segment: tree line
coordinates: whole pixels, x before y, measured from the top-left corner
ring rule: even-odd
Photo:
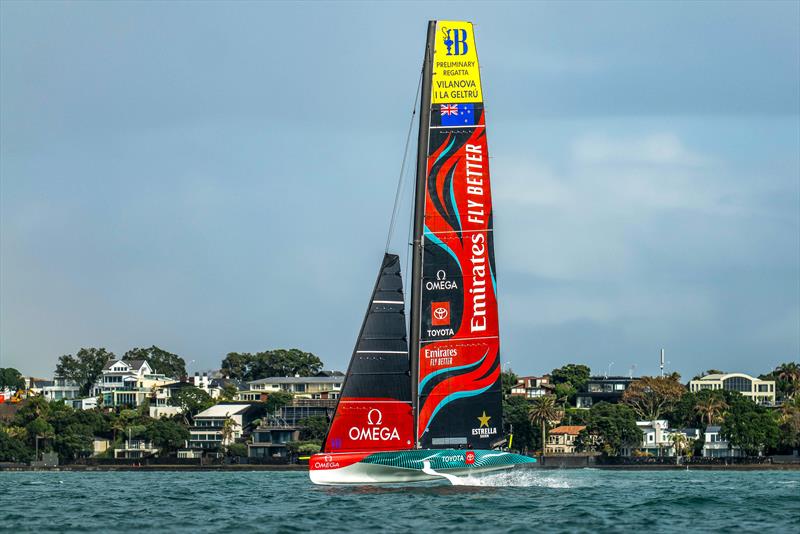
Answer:
[[[226,378],[243,381],[251,381],[274,376],[313,376],[323,370],[323,362],[312,353],[294,349],[274,349],[253,353],[229,352],[222,361],[220,370]],[[101,375],[104,367],[109,360],[117,359],[116,355],[105,348],[82,348],[75,353],[59,356],[54,375],[72,381],[79,387],[81,396],[88,396]],[[187,376],[186,361],[180,356],[155,346],[147,348],[134,348],[121,355],[123,360],[145,360],[155,372],[179,380]],[[0,388],[16,390],[24,387],[24,380],[20,372],[13,368],[0,368]]]
[[[509,396],[512,386],[518,382],[512,371],[503,373],[504,403],[504,418],[507,433],[513,428],[514,444],[521,449],[544,450],[548,428],[557,424],[586,426],[577,439],[578,450],[601,452],[609,456],[619,455],[623,448],[641,445],[642,433],[636,424],[637,420],[651,421],[665,419],[673,429],[694,428],[703,429],[708,426],[719,425],[723,437],[749,455],[789,452],[800,446],[800,368],[796,362],[788,362],[759,377],[765,380],[776,380],[777,399],[783,401],[779,410],[759,405],[736,391],[714,390],[688,391],[676,373],[663,377],[643,377],[632,382],[626,390],[619,405],[600,401],[587,410],[574,408],[576,393],[585,390],[590,374],[589,366],[570,364],[553,370],[550,376],[556,394],[538,397],[530,401],[522,397]],[[676,443],[676,448],[685,450],[685,454],[699,454],[703,444],[703,434],[696,443]],[[722,373],[715,369],[703,374]]]

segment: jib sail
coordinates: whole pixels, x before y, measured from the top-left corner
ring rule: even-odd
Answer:
[[[492,214],[485,113],[472,23],[458,21],[435,21],[429,26],[422,96],[415,224],[415,263],[412,292],[412,357],[416,357],[417,437],[422,448],[471,447],[487,449],[498,438],[502,428],[501,385]]]
[[[398,255],[385,254],[367,312],[362,325],[343,385],[341,395],[323,448],[325,452],[379,451],[410,449],[414,446],[411,400],[411,385],[402,282]]]

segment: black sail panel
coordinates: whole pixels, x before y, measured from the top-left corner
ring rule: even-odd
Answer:
[[[398,450],[411,448],[413,444],[413,418],[411,414],[411,382],[400,261],[397,255],[385,254],[381,267],[344,381],[339,402],[324,445],[324,452]]]

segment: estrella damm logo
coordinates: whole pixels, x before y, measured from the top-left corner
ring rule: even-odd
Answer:
[[[467,37],[467,29],[450,29],[446,27],[442,27],[443,39],[443,43],[447,49],[446,55],[451,56],[463,55],[468,52]]]

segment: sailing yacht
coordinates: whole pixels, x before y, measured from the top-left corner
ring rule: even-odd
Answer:
[[[535,459],[502,450],[502,396],[492,211],[485,113],[472,23],[463,21],[429,21],[421,81],[414,207],[413,238],[409,329],[407,333],[404,295],[399,256],[388,253],[384,256],[322,451],[309,459],[310,478],[316,484],[364,484],[410,482],[475,475],[535,463]]]

